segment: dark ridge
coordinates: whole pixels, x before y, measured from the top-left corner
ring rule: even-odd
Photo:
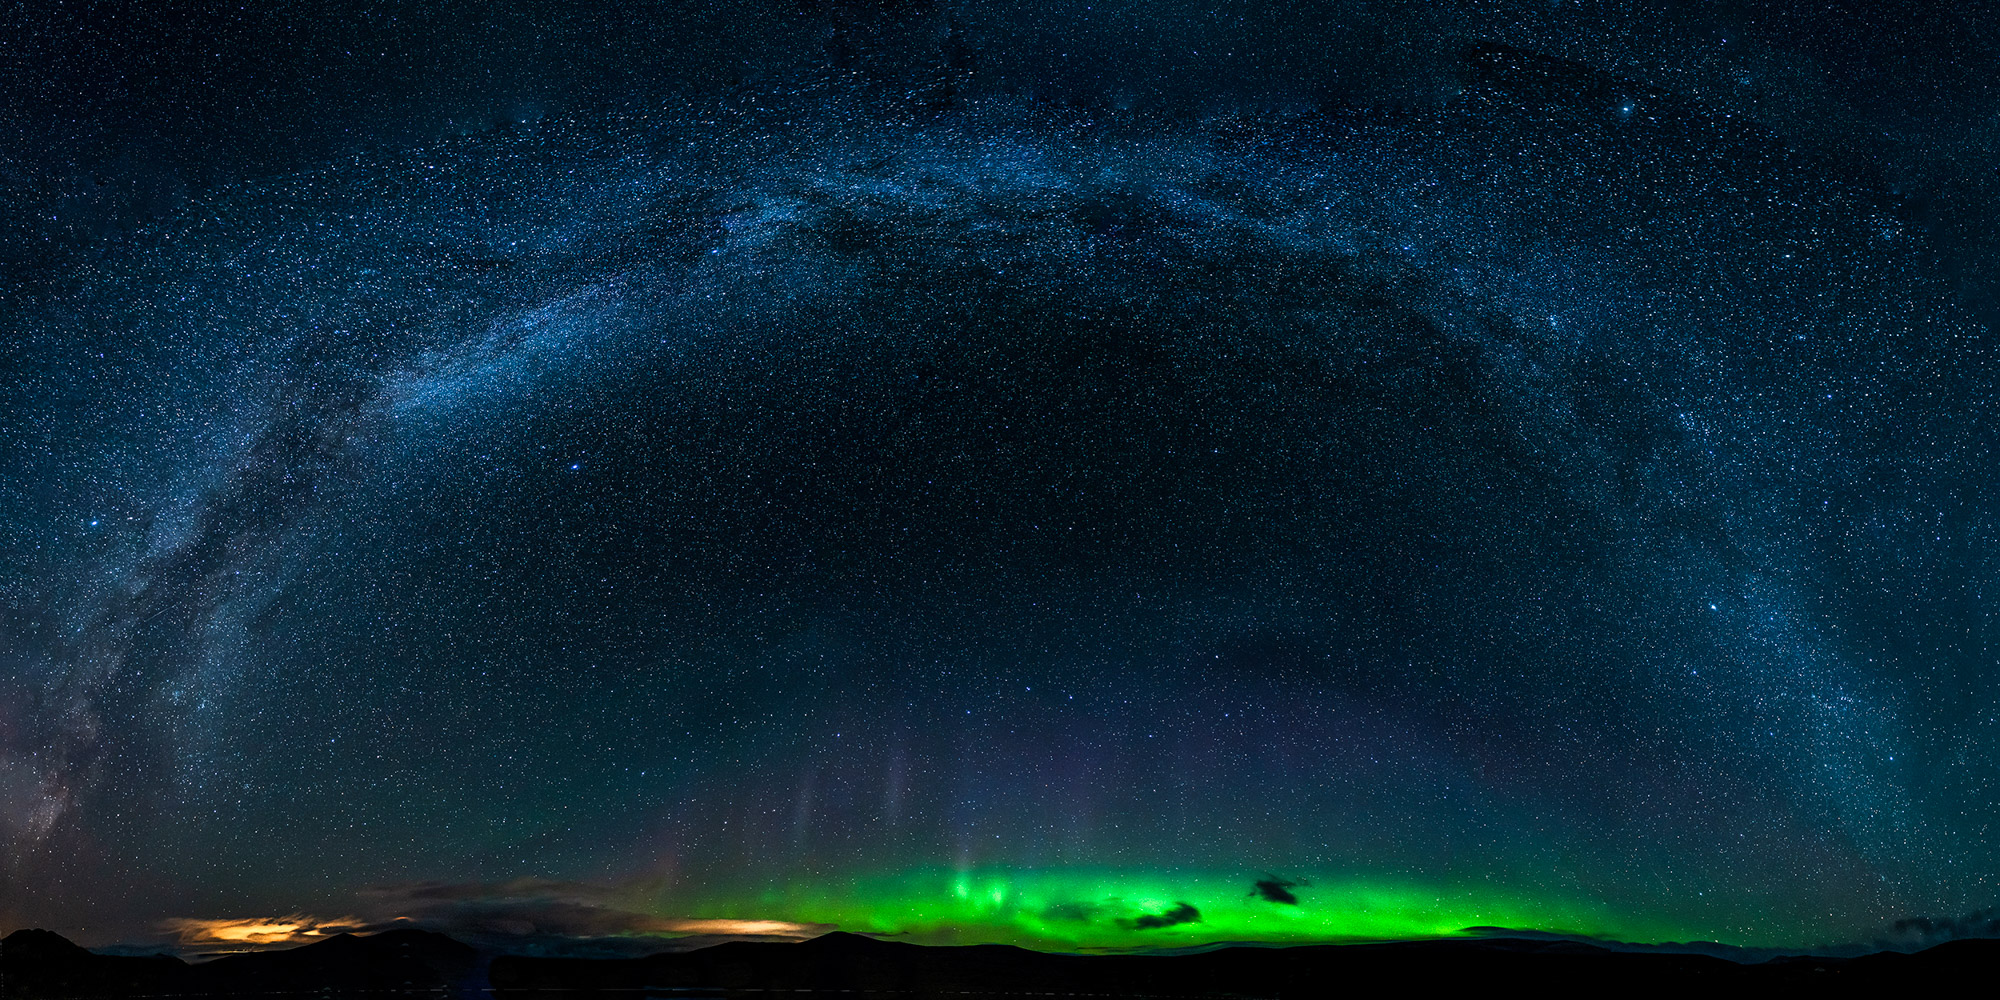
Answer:
[[[1041,994],[1135,996],[1312,996],[1462,989],[1485,994],[1502,985],[1543,990],[1550,988],[1639,990],[1645,993],[1719,989],[1736,993],[1811,986],[1839,991],[1941,988],[2000,963],[2000,941],[1959,941],[1915,954],[1884,953],[1849,959],[1792,957],[1752,965],[1701,954],[1621,951],[1579,941],[1500,938],[1362,945],[1231,947],[1193,954],[1092,956],[1041,953],[1008,946],[929,947],[837,932],[802,944],[732,943],[694,951],[623,960],[495,958],[489,973],[496,996],[523,999],[556,991],[711,990],[748,996],[770,991],[834,992],[910,996]]]
[[[1234,946],[1177,955],[1080,955],[1043,953],[1005,945],[927,946],[838,932],[797,944],[737,942],[637,959],[497,958],[483,971],[475,950],[440,934],[405,929],[363,937],[343,935],[296,949],[235,955],[192,967],[171,956],[131,957],[95,955],[47,931],[27,930],[0,939],[0,998],[50,1000],[57,997],[408,994],[475,996],[514,998],[701,990],[730,997],[780,991],[911,997],[1034,994],[1177,997],[1291,997],[1462,989],[1484,994],[1502,988],[1638,991],[1647,994],[1704,990],[1734,995],[1806,988],[1833,992],[1941,990],[2000,968],[2000,940],[1959,940],[1912,954],[1884,952],[1849,958],[1790,956],[1753,964],[1700,954],[1619,950],[1570,939],[1493,938],[1381,944],[1278,947]]]
[[[130,957],[95,955],[48,931],[22,930],[0,941],[0,999],[28,1000],[36,998],[159,995],[173,996],[292,993],[461,992],[480,986],[478,954],[471,948],[443,935],[414,929],[401,929],[362,937],[344,934],[298,948],[233,955],[192,966],[170,956]]]
[[[137,995],[161,992],[165,985],[188,973],[189,967],[180,959],[165,955],[137,957],[96,955],[49,931],[24,928],[0,939],[0,998],[16,998]]]
[[[472,948],[443,935],[415,929],[399,929],[362,937],[346,933],[296,949],[248,953],[224,957],[189,968],[191,982],[204,992],[271,992],[301,990],[404,990],[450,988],[465,985],[474,975],[478,955]]]

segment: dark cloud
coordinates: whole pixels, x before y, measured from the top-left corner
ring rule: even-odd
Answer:
[[[1089,923],[1102,913],[1103,907],[1093,903],[1069,901],[1052,904],[1043,910],[1042,915],[1045,920],[1075,923]]]
[[[1905,949],[1925,948],[1948,941],[1966,938],[2000,938],[2000,908],[1987,908],[1959,916],[1938,918],[1920,916],[1901,919],[1894,922],[1886,946]]]
[[[1170,910],[1156,914],[1145,914],[1129,922],[1129,926],[1135,930],[1146,930],[1163,928],[1201,921],[1200,911],[1194,906],[1186,902],[1179,902]]]
[[[509,936],[556,935],[564,937],[588,937],[666,934],[661,918],[640,912],[622,899],[616,890],[553,880],[525,879],[495,884],[421,883],[381,887],[366,894],[374,910],[386,917],[413,921],[450,933],[478,936]]]
[[[1256,881],[1250,894],[1269,902],[1288,905],[1298,905],[1299,899],[1291,890],[1298,887],[1309,886],[1310,882],[1303,879],[1290,879],[1267,873],[1266,877]]]
[[[521,879],[503,883],[416,883],[381,887],[366,893],[366,908],[381,919],[375,927],[418,925],[489,950],[569,957],[631,957],[665,951],[682,951],[735,940],[800,940],[836,929],[834,925],[782,921],[690,918],[647,912],[647,902],[656,892],[649,886],[606,886],[542,879]]]

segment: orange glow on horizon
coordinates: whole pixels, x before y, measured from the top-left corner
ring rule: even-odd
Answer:
[[[348,932],[361,932],[380,927],[351,916],[327,919],[296,913],[284,916],[240,918],[173,918],[161,922],[160,928],[175,935],[181,947],[195,949],[250,950],[303,945]],[[834,929],[832,925],[769,919],[663,917],[644,919],[621,935],[616,933],[607,936],[646,935],[686,935],[807,939]]]
[[[212,945],[261,947],[265,946],[302,944],[360,928],[363,922],[351,917],[324,920],[300,914],[281,917],[226,919],[174,918],[162,922],[161,928],[177,935],[182,945],[192,947]]]
[[[817,936],[830,929],[828,925],[764,919],[698,918],[694,919],[672,919],[660,921],[660,930],[675,933],[714,935],[770,936],[805,938]]]

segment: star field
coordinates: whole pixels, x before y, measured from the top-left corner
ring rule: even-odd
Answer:
[[[206,55],[111,22],[102,66],[75,54],[58,13],[24,36],[77,80],[159,61],[172,81],[127,97],[45,95],[17,118],[0,411],[0,922],[132,942],[188,918],[428,919],[451,930],[587,939],[716,932],[746,920],[1062,947],[1396,938],[1482,927],[1799,948],[1878,940],[1903,920],[1993,907],[1995,772],[1991,297],[1975,219],[1940,220],[1985,183],[1955,166],[1978,136],[1943,126],[1982,95],[1950,68],[1992,33],[1925,22],[1859,52],[1758,7],[1707,22],[1604,14],[1180,11],[1141,31],[1106,13],[858,3],[682,19],[669,49],[647,56],[628,14],[237,25]],[[1918,100],[1847,97],[1855,73]],[[335,71],[366,40],[387,68]],[[69,113],[97,115],[97,139],[68,133]]]

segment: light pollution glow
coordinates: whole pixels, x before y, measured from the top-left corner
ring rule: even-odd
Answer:
[[[757,937],[783,937],[801,939],[817,936],[827,930],[824,926],[789,921],[760,919],[705,918],[701,919],[673,919],[661,921],[657,928],[663,932],[699,935]]]
[[[363,922],[353,917],[322,919],[298,914],[282,917],[201,919],[197,918],[172,918],[162,922],[161,929],[173,933],[183,947],[223,946],[250,946],[261,947],[304,944],[364,927]]]
[[[160,928],[174,935],[180,947],[192,949],[223,948],[246,950],[305,945],[343,933],[380,929],[380,925],[349,917],[325,919],[298,913],[280,917],[223,918],[172,918],[161,922]],[[638,936],[691,935],[756,939],[783,938],[802,940],[828,932],[829,926],[768,919],[698,918],[663,917],[647,920],[627,933]],[[422,922],[399,916],[388,923],[410,922],[411,926],[422,926]]]

